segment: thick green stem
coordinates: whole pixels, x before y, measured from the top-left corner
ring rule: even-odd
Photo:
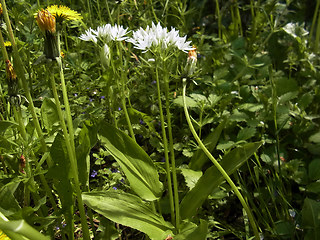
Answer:
[[[212,162],[222,175],[229,184],[236,195],[240,201],[247,214],[255,236],[256,240],[260,240],[258,229],[255,223],[255,220],[253,215],[251,211],[243,197],[237,187],[229,176],[222,167],[205,146],[201,140],[198,136],[192,124],[188,111],[186,103],[186,83],[187,79],[183,77],[183,103],[186,119],[188,123],[190,129],[193,135],[199,146],[204,152],[207,156]]]
[[[73,157],[73,151],[70,143],[68,131],[66,126],[63,114],[61,108],[61,106],[57,91],[55,84],[54,76],[51,73],[50,76],[50,82],[52,91],[55,101],[57,109],[58,115],[60,122],[61,127],[63,132],[66,145],[69,158],[71,162],[71,168],[74,176],[74,168],[73,164],[72,164],[74,160]],[[72,239],[74,239],[73,234],[70,233]],[[73,229],[73,224],[72,222],[70,227]]]
[[[170,208],[171,218],[172,223],[174,223],[175,219],[174,207],[174,203],[172,187],[171,176],[170,165],[169,161],[168,148],[168,143],[166,135],[165,125],[161,99],[160,83],[158,74],[158,66],[156,66],[156,78],[157,88],[158,102],[160,114],[161,127],[162,131],[162,138],[164,147],[165,161],[165,166],[167,174],[168,189],[169,197]]]
[[[66,114],[67,122],[69,133],[68,133],[62,113],[60,104],[58,96],[56,94],[55,98],[57,106],[59,116],[66,142],[68,154],[70,159],[72,174],[74,180],[75,188],[80,216],[82,228],[83,235],[83,239],[90,239],[89,231],[87,223],[86,216],[82,199],[79,179],[78,174],[77,160],[76,157],[74,141],[74,135],[72,118],[69,104],[67,92],[64,77],[61,59],[60,57],[56,59],[59,67],[60,77],[63,95],[65,110],[66,108]],[[51,78],[51,84],[53,90],[55,88],[55,84],[54,79]],[[60,114],[59,112],[60,109]]]
[[[179,205],[178,184],[176,171],[175,162],[175,157],[173,145],[173,137],[171,123],[170,103],[169,92],[169,81],[166,67],[164,62],[163,68],[164,70],[164,81],[165,89],[166,107],[166,111],[167,123],[169,139],[169,146],[171,165],[172,173],[173,187],[174,197],[176,224],[176,228],[179,229],[180,225],[180,209]]]

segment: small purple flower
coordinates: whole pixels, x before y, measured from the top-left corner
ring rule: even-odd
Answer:
[[[114,186],[113,189],[116,190],[117,190],[117,187]]]
[[[116,173],[121,172],[117,169],[111,169],[111,171],[112,173]]]
[[[76,97],[79,95],[76,93],[73,95]]]
[[[101,96],[101,99],[105,99],[105,96]]]
[[[142,126],[144,123],[145,122],[141,119],[140,118],[139,122]]]
[[[118,111],[121,111],[121,107],[120,108],[119,106]]]
[[[95,170],[93,170],[90,176],[93,178],[97,176],[97,171]]]
[[[156,84],[156,80],[155,80],[150,83],[152,84]]]
[[[91,98],[88,100],[91,102],[94,100]]]

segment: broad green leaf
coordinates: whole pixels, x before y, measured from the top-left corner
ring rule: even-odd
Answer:
[[[273,79],[275,80],[277,95],[280,96],[286,93],[290,92],[294,92],[299,90],[298,85],[295,79],[293,78],[281,77],[280,77]]]
[[[138,230],[145,233],[153,240],[162,240],[166,238],[166,236],[170,234],[173,227],[170,223],[168,223],[159,215],[154,213],[152,209],[148,204],[143,202],[140,198],[134,195],[122,192],[114,191],[107,191],[105,192],[88,192],[82,194],[83,200],[86,205],[95,211],[107,218],[115,222]]]
[[[288,221],[279,221],[275,223],[275,231],[278,236],[283,239],[293,239],[293,238],[295,227],[293,223]]]
[[[18,124],[14,122],[10,121],[0,121],[0,134],[4,134],[8,128],[13,127],[18,127]]]
[[[309,137],[309,141],[312,142],[316,143],[320,143],[320,132],[316,133]]]
[[[245,140],[246,140],[254,136],[256,132],[256,128],[252,127],[249,127],[241,129],[238,133],[237,138],[238,141]]]
[[[73,222],[72,223],[73,209],[73,189],[70,181],[71,176],[71,172],[70,161],[68,156],[64,138],[60,132],[56,136],[51,148],[50,152],[54,165],[48,170],[47,177],[55,179],[54,184],[60,199],[62,207],[62,211],[66,218],[67,227],[72,226]]]
[[[190,190],[194,187],[197,182],[202,175],[202,171],[197,171],[190,169],[180,169],[185,179],[186,183]]]
[[[99,136],[102,142],[107,150],[115,159],[119,164],[121,168],[124,172],[128,180],[133,191],[134,191],[142,198],[149,201],[153,201],[161,197],[162,191],[162,184],[159,180],[159,176],[154,164],[153,164],[152,160],[144,150],[131,138],[125,133],[106,123],[104,123],[101,127],[99,131]]]
[[[21,182],[16,179],[13,179],[12,181],[5,185],[0,189],[0,213],[1,211],[4,215],[9,216],[15,213],[20,210],[20,207],[18,202],[14,196],[15,193],[20,183]]]
[[[249,103],[243,103],[245,104],[241,104],[238,108],[239,109],[246,110],[251,112],[255,112],[260,110],[264,108],[263,104]]]
[[[175,235],[173,239],[176,240],[184,240],[188,239],[193,240],[205,240],[207,235],[208,229],[208,223],[205,221],[201,219],[200,218],[200,222],[199,226],[191,222],[187,222],[183,224],[182,224],[180,233],[177,235]]]
[[[217,128],[206,137],[203,142],[210,152],[212,152],[216,146],[217,143],[220,137],[221,133],[225,126],[226,121],[224,121],[220,123]],[[190,169],[197,170],[201,170],[201,169],[206,162],[208,161],[208,157],[205,154],[201,149],[198,149],[194,154],[190,161],[189,165]]]
[[[46,98],[45,98],[42,104],[41,109],[41,115],[45,128],[51,131],[52,127],[55,123],[59,122],[59,118],[58,116],[56,104],[54,103],[52,99]]]
[[[147,125],[152,132],[156,132],[153,122],[153,118],[148,115],[133,108],[128,108],[128,113],[130,116],[131,121],[134,122],[138,123],[140,118],[141,119],[147,124]]]
[[[87,127],[84,125],[81,130],[79,134],[78,142],[79,142],[77,147],[76,145],[76,153],[78,166],[79,180],[82,186],[88,186],[89,182],[90,161],[90,158],[89,154],[91,149],[92,144],[90,142],[89,132]]]
[[[19,147],[17,146],[19,145],[14,142],[8,139],[7,138],[7,137],[0,136],[0,148],[9,149],[16,147]]]
[[[194,108],[198,107],[198,104],[197,103],[193,98],[186,96],[186,105],[190,108]],[[174,99],[173,103],[179,106],[183,107],[183,103],[182,96],[179,96],[175,99]]]
[[[307,198],[306,198],[303,205],[302,212],[302,227],[306,230],[308,237],[305,238],[307,239],[320,240],[320,203],[314,200]]]
[[[311,183],[306,186],[307,190],[307,191],[319,194],[320,192],[320,182],[313,182]]]
[[[7,221],[1,220],[0,218],[0,229],[2,229],[6,234],[12,238],[12,240],[28,239],[33,240],[35,239],[40,240],[49,240],[50,238],[41,234],[35,229],[23,220]]]
[[[199,180],[194,188],[188,192],[181,202],[181,218],[183,219],[190,218],[196,214],[197,210],[203,203],[216,187],[222,183],[224,179],[220,172],[219,172],[215,166],[209,168]],[[246,162],[249,157],[261,146],[262,142],[256,142],[254,143],[248,143],[231,151],[223,157],[220,163],[226,172],[230,175],[239,168],[242,164]]]
[[[320,179],[320,159],[315,159],[310,162],[312,163],[310,163],[308,168],[309,172],[309,176],[310,180],[316,180]]]

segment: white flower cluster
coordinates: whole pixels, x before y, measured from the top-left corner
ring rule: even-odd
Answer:
[[[122,41],[124,40],[133,44],[135,48],[142,50],[146,52],[152,48],[157,48],[159,45],[162,49],[166,49],[172,46],[175,47],[184,52],[187,52],[194,49],[191,45],[191,41],[186,41],[186,36],[182,37],[179,36],[179,31],[174,28],[169,31],[165,28],[161,27],[160,22],[156,25],[152,22],[151,29],[148,25],[146,29],[141,28],[133,32],[132,38],[128,38],[127,35],[128,31],[121,26],[116,25],[112,26],[108,24],[100,26],[95,30],[91,29],[86,30],[85,34],[82,34],[79,38],[85,41],[92,41],[97,44],[98,39],[100,39],[107,43],[111,41]]]
[[[163,49],[173,46],[177,47],[180,51],[186,52],[195,49],[190,45],[191,41],[186,41],[186,36],[182,37],[179,36],[179,31],[174,28],[173,27],[169,33],[167,28],[162,28],[159,22],[156,26],[152,21],[151,29],[148,25],[145,30],[141,28],[133,32],[132,38],[127,39],[126,42],[131,42],[134,46],[136,48],[147,52],[150,48],[159,46]]]
[[[110,42],[111,40],[116,41],[122,41],[127,39],[128,37],[124,36],[128,33],[126,28],[125,30],[122,26],[116,24],[112,26],[109,24],[105,24],[105,25],[97,27],[96,31],[91,28],[90,28],[83,34],[79,37],[81,40],[88,41],[92,41],[96,44],[99,38],[103,40],[105,42]]]

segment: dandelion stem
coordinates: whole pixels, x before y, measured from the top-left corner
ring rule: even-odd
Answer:
[[[240,201],[247,214],[255,236],[256,240],[260,240],[258,229],[255,223],[255,220],[253,215],[245,200],[240,192],[237,187],[229,176],[222,167],[205,146],[201,140],[198,136],[192,124],[188,111],[186,103],[186,83],[187,79],[183,77],[182,82],[183,80],[183,102],[184,110],[187,122],[192,133],[199,146],[204,152],[207,156],[212,162],[222,175],[229,184],[236,195]]]
[[[67,122],[69,133],[68,133],[67,129],[63,130],[66,140],[67,147],[71,165],[75,186],[76,193],[80,215],[81,222],[83,235],[83,239],[90,239],[89,235],[89,231],[86,219],[86,216],[82,199],[78,173],[77,161],[76,157],[74,141],[74,134],[72,118],[65,82],[64,77],[63,69],[61,59],[61,57],[56,58],[59,68],[60,77],[63,95],[65,110],[66,108],[66,114]],[[59,116],[61,123],[66,128],[63,116]],[[57,107],[61,112],[61,107]]]

